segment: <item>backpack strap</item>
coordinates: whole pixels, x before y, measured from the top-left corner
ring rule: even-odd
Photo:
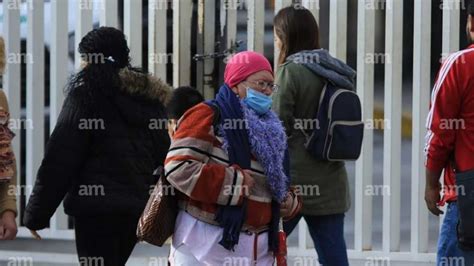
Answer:
[[[326,90],[327,86],[331,85],[335,86],[334,85],[330,80],[325,79],[325,83],[322,90],[320,95],[318,99],[317,98],[318,105],[314,113],[316,117],[319,112],[319,111],[321,103],[321,98],[324,97],[324,94]],[[307,143],[310,140],[312,133],[307,134],[309,133],[303,128],[303,126],[302,124],[299,128],[299,130],[303,135],[305,138]]]

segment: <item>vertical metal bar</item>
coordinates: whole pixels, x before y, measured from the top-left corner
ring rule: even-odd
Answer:
[[[347,0],[330,0],[330,23],[329,28],[330,26],[329,34],[330,32],[329,41],[329,50],[332,55],[338,58],[343,61],[346,61],[347,53],[347,25],[348,5]]]
[[[442,34],[442,49],[443,57],[447,56],[451,53],[459,50],[459,46],[460,38],[459,34],[460,24],[460,0],[443,0],[442,7],[443,11]]]
[[[50,128],[53,129],[56,123],[64,98],[63,89],[67,81],[68,73],[67,65],[68,63],[68,24],[63,22],[68,20],[68,2],[59,0],[51,0],[52,20],[51,58],[50,62],[51,66],[51,85],[50,92],[51,90],[50,105]]]
[[[130,50],[131,64],[134,66],[142,67],[142,35],[143,37],[142,30],[143,27],[142,22],[142,0],[125,0],[124,5],[124,32],[127,37],[128,42]]]
[[[113,27],[117,28],[119,27],[118,18],[118,0],[99,0],[100,2],[100,25],[103,26]]]
[[[215,51],[215,22],[216,3],[215,0],[208,1],[204,0],[199,0],[198,3],[198,52],[200,54],[209,54]],[[210,99],[214,98],[214,89],[212,86],[212,76],[214,68],[214,60],[205,60],[203,61],[199,61],[197,65],[197,87],[203,94],[206,99]]]
[[[44,4],[43,0],[28,0],[27,4],[28,6],[27,55],[31,56],[31,60],[27,60],[26,64],[27,70],[27,86],[26,97],[27,101],[26,110],[26,116],[28,121],[32,121],[33,127],[26,128],[26,183],[27,187],[34,184],[35,176],[40,165],[44,150],[44,76],[45,72],[44,47]],[[29,197],[29,191],[27,191],[27,200]]]
[[[424,199],[425,177],[425,169],[424,164],[425,158],[423,149],[424,145],[426,132],[425,123],[428,112],[430,87],[431,81],[430,69],[431,45],[431,1],[415,0],[414,5],[414,57],[413,68],[413,117],[412,126],[413,130],[412,149],[412,165],[411,174],[412,178],[411,213],[411,253],[423,253],[428,251],[428,213]]]
[[[51,0],[51,12],[52,32],[50,62],[51,67],[50,74],[50,133],[54,128],[63,103],[64,97],[63,89],[67,81],[68,71],[67,67],[68,63],[68,24],[64,22],[68,20],[68,2],[60,0]],[[62,229],[67,229],[67,217],[62,209],[57,210],[51,221],[51,230]]]
[[[150,0],[149,5],[149,38],[148,36],[149,46],[148,65],[150,73],[166,81],[166,67],[168,62],[167,45],[167,6],[168,0]]]
[[[384,252],[399,251],[400,245],[400,182],[401,176],[400,172],[401,164],[401,124],[402,88],[403,24],[403,0],[388,0],[386,8],[386,45],[384,58],[385,60],[385,86],[384,121],[388,121],[388,127],[384,127],[384,141],[383,172],[384,186],[389,188],[388,192],[383,188],[383,248]]]
[[[227,31],[227,48],[229,48],[236,42],[237,28],[237,11],[240,5],[240,4],[239,0],[222,0],[225,1],[227,6],[225,7],[227,15],[226,27]]]
[[[374,54],[375,43],[374,38],[375,26],[375,11],[367,6],[374,6],[376,0],[362,0],[358,2],[358,26],[357,49],[357,68],[358,72],[357,87],[357,92],[361,99],[363,108],[363,117],[364,121],[373,121],[374,99],[374,65],[366,60],[366,56]],[[356,163],[356,172],[355,191],[357,191],[355,198],[355,250],[361,251],[372,249],[372,196],[365,193],[367,187],[372,185],[373,175],[373,130],[366,128],[364,135],[364,139],[361,156]]]
[[[77,19],[75,33],[75,47],[74,45],[75,53],[75,69],[79,69],[81,65],[81,56],[78,51],[78,47],[81,40],[92,28],[92,18],[93,14],[92,5],[92,0],[78,0],[77,3],[78,5],[76,19]]]
[[[16,127],[12,127],[11,129],[16,135],[12,143],[17,162],[17,178],[22,175],[20,166],[21,158],[20,148],[21,130],[21,105],[21,62],[12,63],[7,61],[7,66],[6,71],[3,77],[3,88],[8,98],[9,103],[10,119],[14,119]],[[14,7],[20,7],[20,0],[8,0],[3,3],[4,17],[4,21],[3,30],[4,34],[5,48],[7,59],[10,55],[19,56],[21,55],[20,23],[20,9]],[[18,208],[20,201],[17,201]]]
[[[247,27],[248,35],[248,50],[257,52],[262,53],[264,52],[264,38],[265,32],[264,27],[265,27],[264,23],[265,13],[265,1],[257,0],[247,0],[248,16],[248,29]]]
[[[205,29],[205,22],[207,14],[205,8],[205,0],[198,0],[198,17],[197,22],[198,26],[197,33],[197,54],[206,54],[205,49],[205,43],[204,39]],[[196,61],[196,88],[199,92],[203,93],[204,83],[204,67],[205,63],[204,60]]]
[[[215,51],[216,31],[215,27],[216,23],[216,0],[210,1],[205,1],[204,8],[204,33],[203,37],[204,53],[212,53]],[[203,81],[203,96],[207,99],[213,99],[215,96],[214,90],[212,82],[213,82],[214,60],[205,60],[203,68],[204,72]]]
[[[182,85],[189,85],[191,80],[190,72],[191,70],[191,22],[193,5],[192,1],[184,1],[174,0],[173,3],[173,86],[178,87]]]

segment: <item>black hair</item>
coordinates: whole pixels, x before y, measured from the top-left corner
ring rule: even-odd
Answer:
[[[468,11],[468,15],[474,16],[474,0],[470,0],[469,3],[467,11]]]
[[[130,67],[130,50],[127,44],[126,37],[120,30],[110,27],[101,27],[91,31],[83,37],[79,45],[78,50],[81,55],[82,60],[86,63],[85,67],[76,74],[72,76],[66,89],[68,93],[82,95],[86,102],[90,102],[94,100],[96,93],[102,93],[102,95],[110,95],[120,88],[122,84],[119,74],[120,70],[126,67]]]
[[[169,119],[179,119],[185,112],[193,107],[198,104],[204,101],[204,99],[200,92],[193,88],[188,86],[183,86],[173,90],[172,94],[167,106],[167,111]]]

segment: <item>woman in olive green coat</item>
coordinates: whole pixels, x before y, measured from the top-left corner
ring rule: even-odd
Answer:
[[[344,225],[344,214],[350,207],[350,197],[346,170],[343,162],[333,162],[317,160],[310,155],[305,149],[304,144],[306,140],[305,134],[309,134],[313,128],[318,126],[314,116],[318,106],[321,93],[327,80],[337,82],[351,79],[353,77],[346,77],[331,69],[332,63],[337,63],[337,67],[341,67],[349,73],[355,73],[348,66],[333,58],[325,51],[319,48],[319,40],[318,25],[310,11],[300,7],[288,7],[281,10],[274,19],[275,37],[280,52],[278,70],[276,76],[276,82],[280,87],[279,91],[273,97],[274,102],[273,107],[282,120],[289,138],[288,142],[290,153],[292,184],[298,189],[303,201],[303,208],[299,216],[285,223],[285,230],[289,235],[302,217],[306,220],[319,257],[319,262],[323,265],[348,265],[347,255],[343,229]],[[316,67],[330,71],[330,75],[324,77],[311,71],[305,64],[316,64]],[[314,54],[314,58],[298,58],[299,52],[304,52],[305,56]],[[310,61],[314,59],[328,60],[329,64],[320,64],[319,60]]]

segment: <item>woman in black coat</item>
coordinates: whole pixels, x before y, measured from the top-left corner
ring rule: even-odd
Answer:
[[[77,249],[80,263],[95,260],[103,265],[124,266],[136,243],[136,225],[149,197],[149,192],[158,179],[153,173],[161,170],[170,142],[166,128],[166,116],[164,104],[170,92],[169,86],[150,76],[130,68],[129,50],[124,34],[115,28],[103,27],[92,31],[84,37],[78,47],[84,62],[82,70],[72,78],[68,86],[68,93],[54,130],[48,142],[43,160],[38,172],[36,182],[25,211],[24,224],[34,232],[48,227],[49,221],[60,203],[64,199],[65,212],[74,217]]]

